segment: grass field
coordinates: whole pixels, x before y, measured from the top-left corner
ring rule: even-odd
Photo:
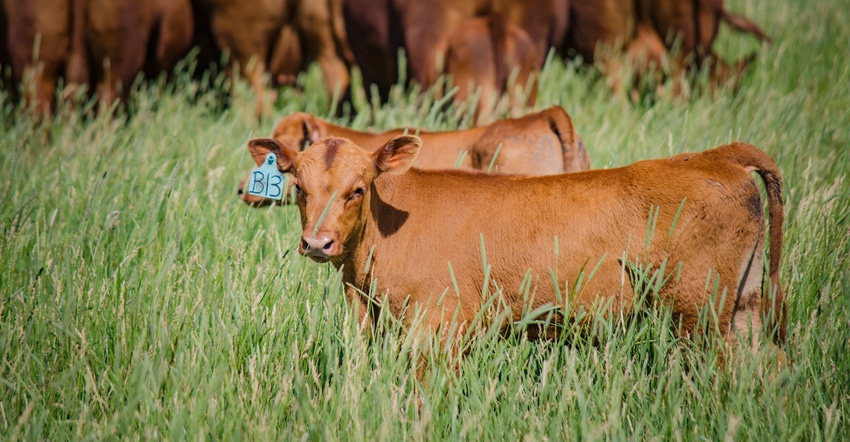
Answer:
[[[246,105],[222,110],[184,74],[163,91],[151,85],[135,96],[132,119],[83,118],[79,112],[60,112],[48,129],[35,123],[6,98],[0,99],[0,367],[0,439],[270,439],[274,440],[565,439],[849,440],[850,428],[850,102],[850,8],[845,0],[732,1],[728,7],[756,19],[776,40],[763,47],[724,28],[717,48],[730,59],[758,50],[760,55],[739,89],[686,100],[636,104],[612,95],[600,79],[553,59],[544,74],[538,107],[565,106],[589,149],[594,169],[624,165],[637,160],[705,149],[736,139],[753,143],[775,158],[783,175],[786,219],[781,275],[789,304],[789,353],[795,364],[776,373],[765,354],[747,356],[726,370],[714,352],[688,344],[671,332],[669,312],[657,308],[640,320],[610,318],[597,322],[592,338],[567,332],[563,340],[536,342],[489,333],[476,340],[457,374],[439,358],[432,359],[426,387],[418,388],[410,367],[410,343],[392,320],[383,317],[381,334],[371,342],[358,332],[342,296],[340,277],[330,265],[317,265],[293,252],[301,231],[296,207],[252,210],[235,197],[236,184],[252,166],[245,141],[269,133],[271,124],[254,122]],[[350,112],[353,127],[378,129],[407,125],[443,129],[469,123],[455,108],[445,110],[413,91],[396,90],[388,104],[365,103],[361,89]],[[315,67],[302,80],[302,94],[284,89],[277,115],[300,109],[326,115],[329,106]]]

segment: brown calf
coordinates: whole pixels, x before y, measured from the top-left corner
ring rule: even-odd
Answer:
[[[504,174],[547,175],[588,170],[590,166],[589,156],[582,141],[576,134],[571,120],[563,108],[553,107],[520,118],[499,120],[489,125],[465,130],[436,132],[409,130],[411,134],[418,133],[425,146],[418,155],[415,166],[425,169],[447,169],[456,167],[468,170],[490,171]],[[347,138],[368,151],[377,150],[393,137],[404,134],[405,130],[395,129],[379,133],[357,131],[332,124],[309,114],[298,112],[282,118],[273,130],[272,137],[284,144],[300,150],[319,139],[331,136]],[[256,206],[275,204],[274,200],[251,195],[243,190],[247,178],[240,183],[238,193],[244,202]]]
[[[248,147],[258,165],[272,152],[277,155],[277,169],[294,175],[303,232],[298,251],[316,262],[330,262],[342,272],[346,295],[365,323],[375,321],[376,307],[369,295],[371,287],[379,305],[385,301],[392,315],[403,315],[405,303],[424,309],[427,328],[445,335],[455,314],[459,331],[469,325],[482,305],[482,281],[489,281],[486,291],[501,289],[512,319],[519,320],[525,311],[551,306],[574,312],[631,312],[636,296],[629,279],[633,264],[659,272],[669,281],[660,288],[657,301],[670,305],[680,334],[698,333],[699,311],[709,305],[717,310],[718,329],[731,344],[751,331],[757,336],[765,327],[779,343],[785,338],[784,303],[779,281],[783,217],[780,174],[772,158],[750,145],[738,142],[703,152],[640,162],[620,168],[544,177],[511,177],[456,171],[426,171],[412,168],[422,142],[415,136],[398,136],[371,153],[344,139],[326,138],[301,153],[272,139],[252,139]],[[759,189],[750,173],[755,170],[765,182],[770,220],[769,274],[772,296],[763,291],[763,260],[765,223]],[[647,216],[654,216],[655,233],[647,230]],[[524,301],[521,291],[529,283],[531,298]],[[582,281],[581,288],[561,284]],[[486,251],[486,263],[482,263],[482,244]],[[489,268],[489,279],[484,278],[484,266]]]

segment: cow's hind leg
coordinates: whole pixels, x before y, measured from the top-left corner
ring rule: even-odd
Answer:
[[[726,340],[731,349],[748,343],[753,354],[757,354],[762,342],[767,342],[775,353],[779,365],[785,365],[787,360],[783,350],[776,346],[771,339],[763,339],[764,329],[764,322],[762,305],[764,293],[764,238],[760,234],[750,257],[744,264],[741,273],[734,310],[726,336]]]
[[[743,266],[736,293],[735,306],[726,336],[727,343],[733,346],[738,344],[743,340],[748,340],[753,352],[757,351],[763,323],[761,316],[761,301],[763,278],[763,240],[759,238],[748,259]]]

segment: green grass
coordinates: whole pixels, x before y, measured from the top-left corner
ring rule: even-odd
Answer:
[[[596,322],[588,334],[568,328],[563,340],[535,342],[489,332],[475,340],[458,373],[432,354],[425,388],[416,387],[409,337],[390,318],[382,318],[382,332],[371,342],[359,333],[343,298],[339,276],[329,265],[316,265],[293,252],[301,231],[296,207],[252,210],[235,197],[236,184],[253,164],[244,145],[251,136],[266,135],[272,126],[252,120],[249,104],[223,110],[183,74],[169,88],[146,87],[134,98],[132,119],[84,118],[77,112],[60,112],[47,127],[36,124],[4,97],[0,103],[0,331],[0,439],[390,439],[660,439],[847,440],[850,399],[850,39],[850,11],[842,1],[727,2],[765,27],[777,43],[762,47],[723,28],[718,50],[735,58],[758,49],[759,57],[737,92],[728,90],[687,100],[636,104],[610,94],[603,81],[558,60],[551,61],[544,75],[538,108],[560,103],[570,113],[596,168],[624,165],[640,159],[706,149],[735,139],[753,143],[775,158],[784,176],[787,220],[781,276],[789,304],[789,353],[796,364],[776,374],[766,354],[744,355],[734,368],[724,369],[714,352],[685,343],[671,332],[669,312],[655,309],[638,318],[612,318]],[[376,129],[407,125],[444,129],[470,123],[459,109],[445,108],[417,91],[398,88],[388,104],[367,103],[361,89],[348,113],[351,126]],[[301,79],[302,92],[281,90],[278,114],[299,110],[328,114],[327,95],[315,66]]]

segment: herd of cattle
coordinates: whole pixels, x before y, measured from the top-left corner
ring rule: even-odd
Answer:
[[[226,57],[231,75],[236,68],[256,92],[258,113],[268,110],[268,86],[294,82],[295,76],[314,60],[320,65],[328,90],[347,95],[351,66],[358,65],[368,92],[373,84],[385,99],[391,86],[398,81],[400,49],[406,52],[409,77],[425,86],[433,85],[441,72],[450,73],[459,89],[455,99],[465,101],[480,87],[480,109],[491,109],[495,96],[515,84],[508,93],[514,105],[535,101],[535,72],[541,68],[550,48],[567,57],[576,57],[599,66],[615,89],[620,89],[623,68],[649,76],[675,75],[705,68],[713,84],[722,83],[744,69],[750,58],[727,64],[711,50],[721,22],[765,40],[769,37],[753,22],[725,10],[722,0],[610,0],[588,1],[552,0],[161,0],[1,0],[0,13],[0,68],[11,65],[12,84],[24,83],[25,99],[44,113],[50,112],[58,84],[65,84],[62,93],[71,94],[84,84],[108,103],[118,98],[126,99],[132,82],[141,73],[150,76],[170,71],[192,47],[198,47],[200,71]]]
[[[744,142],[607,170],[590,170],[590,157],[565,110],[554,108],[465,130],[440,132],[401,128],[380,133],[355,131],[302,112],[281,118],[268,138],[251,139],[247,145],[256,163],[288,175],[287,198],[276,202],[248,191],[249,177],[239,185],[239,197],[252,206],[296,202],[303,227],[298,252],[318,262],[330,262],[341,271],[347,297],[365,325],[376,319],[382,307],[401,317],[408,305],[422,310],[426,328],[448,339],[472,326],[489,293],[500,289],[511,320],[520,320],[528,311],[541,312],[555,322],[595,312],[633,311],[639,307],[646,278],[654,279],[657,301],[671,306],[679,333],[698,333],[701,311],[714,307],[718,329],[731,344],[743,335],[767,332],[778,345],[785,340],[785,304],[779,281],[783,217],[780,174],[772,158]],[[452,75],[464,101],[480,86],[482,100],[505,91],[512,77],[529,91],[507,90],[513,99],[534,99],[534,78],[550,50],[598,63],[614,88],[623,87],[615,74],[624,68],[651,75],[673,75],[705,68],[713,82],[722,82],[745,67],[748,59],[729,64],[718,58],[711,49],[721,21],[766,40],[768,36],[749,20],[725,11],[722,0],[471,0],[1,0],[0,63],[11,65],[14,82],[24,82],[25,99],[48,114],[61,77],[69,93],[85,83],[105,101],[127,98],[128,86],[140,72],[151,75],[171,70],[194,44],[200,47],[199,61],[219,59],[223,50],[256,91],[259,113],[264,110],[268,84],[290,83],[309,62],[318,61],[329,89],[346,94],[353,64],[383,98],[399,78],[399,50],[406,50],[410,78],[426,86],[434,84],[442,71]],[[765,183],[769,220],[766,225],[759,187],[748,172],[756,171]]]

